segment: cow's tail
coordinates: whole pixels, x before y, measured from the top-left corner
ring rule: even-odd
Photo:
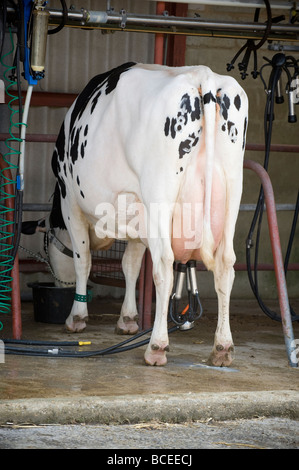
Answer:
[[[203,235],[201,251],[201,256],[204,263],[208,270],[213,270],[214,266],[214,250],[215,248],[214,239],[211,226],[211,205],[212,193],[213,171],[214,165],[215,143],[216,119],[216,91],[213,78],[210,76],[208,80],[204,80],[204,84],[202,88],[202,94],[204,118],[204,132],[206,156],[205,165],[205,192],[204,207],[203,230]]]

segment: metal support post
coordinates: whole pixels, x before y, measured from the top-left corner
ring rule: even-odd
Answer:
[[[282,321],[282,325],[288,359],[291,367],[298,367],[298,361],[297,363],[293,361],[293,353],[295,349],[295,344],[292,324],[288,297],[281,246],[278,227],[273,189],[270,178],[267,172],[259,163],[249,160],[244,160],[244,169],[250,169],[256,173],[261,180],[265,196],[267,215],[273,259],[277,285],[280,309]]]

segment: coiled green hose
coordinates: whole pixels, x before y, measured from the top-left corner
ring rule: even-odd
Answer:
[[[15,205],[15,195],[16,191],[9,190],[12,184],[15,189],[17,183],[18,163],[20,152],[17,148],[22,139],[13,135],[13,128],[15,127],[19,129],[24,123],[14,122],[14,117],[19,112],[18,107],[12,108],[13,102],[19,98],[15,95],[11,94],[11,89],[16,83],[14,76],[16,67],[5,64],[5,58],[12,55],[14,51],[14,45],[11,30],[10,35],[11,50],[1,57],[1,64],[5,67],[4,78],[8,84],[6,87],[6,93],[10,98],[8,105],[10,112],[10,121],[9,132],[10,136],[5,142],[8,151],[3,156],[4,168],[1,169],[0,180],[0,313],[9,313],[11,308],[11,294],[12,289],[11,284],[12,279],[11,272],[14,262],[14,257],[13,253],[14,249],[15,223],[14,218]],[[0,320],[0,331],[3,327],[3,323]],[[14,202],[8,201],[13,198]]]

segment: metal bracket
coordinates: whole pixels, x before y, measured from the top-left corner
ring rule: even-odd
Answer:
[[[90,15],[88,11],[88,10],[84,9],[86,8],[81,8],[82,17],[81,21],[81,25],[84,26],[88,23]]]
[[[121,8],[120,12],[122,19],[121,17],[120,27],[123,29],[125,29],[127,21],[127,14],[126,10],[122,9]]]

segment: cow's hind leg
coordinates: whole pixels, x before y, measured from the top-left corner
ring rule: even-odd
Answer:
[[[126,284],[126,289],[124,301],[122,305],[120,317],[117,323],[115,332],[118,334],[136,334],[138,331],[138,313],[136,303],[136,284],[140,269],[145,249],[143,244],[133,241],[129,241],[122,259],[122,266]]]
[[[234,278],[234,270],[233,266],[235,259],[234,251],[224,253],[222,243],[217,250],[215,261],[214,276],[215,289],[218,297],[218,321],[215,336],[213,349],[209,359],[213,366],[229,366],[233,359],[234,348],[230,326],[229,316],[230,296]]]
[[[236,259],[233,246],[235,227],[238,215],[242,191],[243,173],[243,159],[247,124],[248,104],[247,96],[241,89],[237,90],[230,77],[225,77],[223,85],[219,89],[219,96],[222,112],[227,105],[228,116],[224,113],[220,112],[218,127],[219,131],[216,136],[215,149],[215,161],[218,161],[223,170],[226,183],[226,206],[223,236],[215,254],[214,281],[218,299],[218,320],[213,349],[210,359],[215,366],[229,366],[233,359],[234,347],[230,328],[229,315],[230,298],[234,277],[234,264]],[[230,122],[230,130],[228,127]]]
[[[229,316],[230,314],[230,297],[235,275],[234,270],[234,265],[236,258],[233,245],[235,226],[238,214],[242,187],[242,168],[240,167],[239,171],[240,177],[235,176],[231,181],[226,174],[227,185],[226,192],[226,215],[222,238],[215,254],[215,263],[213,268],[215,289],[218,297],[218,321],[215,336],[213,349],[210,360],[214,366],[229,366],[233,359],[234,348],[230,326]]]

